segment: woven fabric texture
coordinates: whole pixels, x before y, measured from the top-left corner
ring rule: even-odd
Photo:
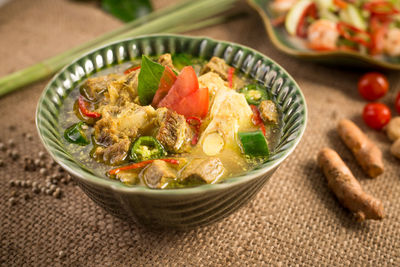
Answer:
[[[56,175],[65,176],[56,166],[24,171],[24,156],[50,164],[49,157],[40,152],[44,150],[35,131],[34,116],[37,100],[47,81],[37,83],[0,99],[0,142],[4,144],[0,151],[0,207],[0,266],[228,266],[266,265],[281,266],[310,265],[333,266],[400,266],[400,162],[389,154],[390,143],[384,134],[367,129],[362,122],[360,115],[365,102],[357,95],[356,84],[362,70],[323,66],[290,57],[278,51],[272,46],[256,13],[249,10],[249,16],[221,25],[189,33],[191,35],[204,35],[219,39],[237,42],[259,50],[278,62],[294,77],[304,92],[309,110],[308,126],[302,141],[294,152],[281,166],[254,200],[239,211],[219,223],[185,232],[149,230],[142,226],[125,222],[111,216],[93,203],[82,191],[71,183],[57,186],[62,190],[62,198],[33,193],[29,185],[25,188],[10,186],[10,181],[27,181],[46,184],[46,176]],[[56,54],[119,26],[120,22],[101,11],[93,2],[61,0],[14,0],[0,7],[0,76],[4,75]],[[358,223],[346,209],[342,208],[327,186],[327,182],[316,163],[316,154],[325,146],[332,147],[341,155],[366,190],[383,201],[387,216],[383,221]],[[369,179],[363,173],[350,152],[339,139],[335,128],[339,118],[350,118],[358,124],[384,152],[385,173],[376,179]],[[388,72],[391,91],[382,101],[392,106],[396,91],[400,88],[398,73]],[[174,1],[154,1],[157,9]]]

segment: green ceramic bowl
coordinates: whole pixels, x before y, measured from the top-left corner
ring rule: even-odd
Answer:
[[[39,101],[36,116],[37,129],[45,147],[53,158],[67,171],[71,174],[85,193],[96,203],[110,213],[118,217],[138,221],[148,226],[186,229],[215,222],[234,212],[256,195],[281,163],[294,149],[300,140],[306,126],[306,105],[305,100],[298,86],[285,70],[266,56],[250,48],[236,44],[203,37],[193,37],[174,35],[150,35],[124,40],[101,47],[81,57],[64,68],[47,85]],[[214,56],[222,57],[230,64],[248,74],[256,81],[263,84],[268,88],[283,111],[283,133],[275,154],[259,168],[221,183],[181,189],[157,190],[141,186],[129,187],[117,181],[99,176],[73,158],[62,142],[62,130],[59,125],[59,111],[66,97],[78,84],[98,71],[138,58],[143,54],[150,55],[158,55],[166,52],[175,53],[187,53],[208,59]]]
[[[283,52],[296,57],[312,61],[336,65],[353,66],[368,68],[375,68],[396,70],[400,70],[400,57],[384,57],[378,58],[356,52],[348,51],[329,51],[325,52],[312,50],[302,47],[291,39],[289,35],[283,27],[274,27],[271,22],[274,15],[270,8],[270,4],[273,0],[247,0],[248,4],[254,9],[256,10],[262,19],[270,39],[277,48]]]

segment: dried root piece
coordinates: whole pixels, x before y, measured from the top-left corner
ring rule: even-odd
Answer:
[[[393,117],[387,125],[386,124],[385,130],[388,137],[391,141],[395,141],[400,138],[400,117]]]
[[[333,191],[342,205],[351,210],[359,221],[363,221],[366,219],[382,220],[384,216],[384,210],[381,201],[366,193],[362,189],[360,184],[355,178],[348,167],[334,150],[325,147],[318,155],[318,164],[322,169],[328,181],[328,185]]]
[[[382,158],[382,153],[378,147],[362,132],[360,128],[355,125],[351,120],[344,119],[339,122],[337,130],[341,138],[346,145],[353,153],[357,161],[363,169],[370,177],[374,178],[378,176],[383,173],[384,169]]]
[[[399,159],[400,159],[400,138],[396,140],[392,145],[390,149],[392,155]]]

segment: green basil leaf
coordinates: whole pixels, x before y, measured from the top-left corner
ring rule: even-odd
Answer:
[[[152,12],[152,6],[150,0],[102,0],[102,8],[114,16],[123,21],[128,22],[148,14]]]
[[[151,103],[154,96],[158,88],[161,77],[164,71],[164,67],[158,63],[155,62],[148,57],[144,55],[142,57],[141,68],[138,79],[138,90],[139,100],[142,105],[148,105]]]

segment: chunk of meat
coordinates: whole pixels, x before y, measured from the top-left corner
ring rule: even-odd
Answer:
[[[263,121],[269,123],[275,123],[275,125],[278,121],[278,111],[276,106],[274,102],[270,100],[265,100],[260,103],[259,108],[260,114]]]
[[[228,87],[228,83],[226,81],[222,80],[220,76],[217,74],[213,72],[207,72],[199,77],[198,80],[199,84],[199,88],[208,88],[210,96],[214,97],[218,90],[223,87]]]
[[[193,179],[202,180],[208,184],[213,183],[217,181],[222,177],[225,172],[225,169],[220,159],[215,157],[210,158],[205,158],[195,159],[190,162],[183,170],[180,176],[181,180]]]
[[[140,70],[138,69],[120,77],[119,79],[113,81],[108,84],[106,97],[110,104],[115,105],[123,105],[130,102],[135,102],[135,100],[138,95],[137,91],[138,85],[138,79]]]
[[[158,58],[158,63],[162,65],[163,66],[167,66],[171,69],[175,69],[174,68],[173,62],[171,54],[167,53],[162,55]]]
[[[165,161],[160,160],[156,160],[150,164],[143,172],[143,179],[148,186],[152,188],[163,188],[163,186],[167,184],[168,180],[171,180],[176,178],[176,170],[170,167]]]
[[[175,153],[181,153],[186,152],[190,150],[190,143],[193,136],[193,131],[187,123],[184,116],[177,113],[166,108],[158,108],[157,111],[157,120],[160,127],[156,136],[156,138],[164,147],[168,152]]]
[[[133,103],[129,103],[123,106],[118,106],[108,105],[102,106],[99,110],[102,116],[94,125],[94,135],[97,143],[101,145],[94,153],[94,157],[101,161],[114,165],[120,163],[126,156],[129,149],[130,141],[137,137],[138,135],[149,131],[155,125],[156,111],[150,106],[141,106]]]
[[[153,125],[156,113],[153,107],[149,106],[141,106],[133,103],[129,103],[123,106],[118,106],[108,105],[102,106],[99,110],[102,116],[100,120],[96,122],[94,127],[95,131],[95,137],[98,142],[106,146],[116,142],[120,138],[125,136],[131,138],[135,138],[139,132],[144,132],[149,129]]]
[[[97,100],[101,94],[107,91],[108,86],[111,82],[115,81],[121,77],[119,74],[111,74],[103,76],[97,77],[87,79],[85,83],[81,86],[81,93],[90,100],[93,101]]]
[[[95,138],[97,142],[105,146],[109,146],[117,142],[118,142],[119,138],[118,129],[116,123],[112,120],[113,116],[109,113],[113,112],[110,110],[111,111],[103,112],[104,114],[102,118],[96,122],[94,128]],[[114,106],[113,110],[118,113],[118,108]]]
[[[227,81],[228,79],[228,72],[230,67],[223,59],[216,57],[212,57],[208,63],[204,66],[201,72],[201,74],[204,74],[209,72],[213,72],[219,75],[223,80]]]
[[[123,171],[116,174],[116,178],[118,179],[125,184],[130,185],[135,185],[140,183],[139,175],[138,170],[131,170],[129,171]]]
[[[130,142],[129,138],[124,138],[120,139],[115,143],[107,147],[102,147],[100,146],[95,149],[94,155],[96,159],[102,162],[106,162],[111,165],[116,165],[120,164],[124,161],[128,154],[128,151],[130,146]]]

